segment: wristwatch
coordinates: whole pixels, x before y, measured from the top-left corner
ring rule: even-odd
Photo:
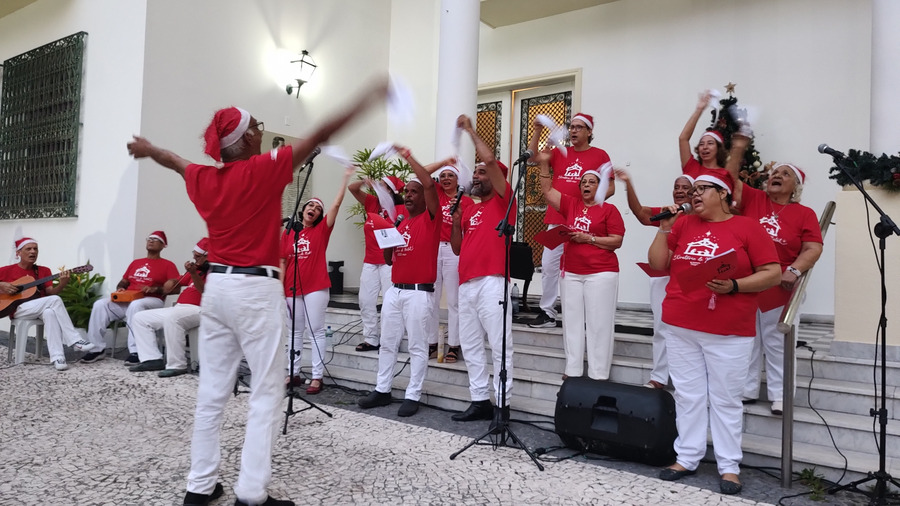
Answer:
[[[595,240],[594,236],[591,236],[591,244],[595,244]]]
[[[787,266],[786,271],[790,272],[799,278],[802,274],[802,272],[792,266]]]

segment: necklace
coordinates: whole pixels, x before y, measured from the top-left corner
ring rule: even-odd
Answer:
[[[768,204],[771,215],[776,219],[777,219],[780,213],[790,205],[790,201],[786,204],[779,204],[768,198]],[[780,210],[779,208],[776,212],[776,206],[780,206]]]

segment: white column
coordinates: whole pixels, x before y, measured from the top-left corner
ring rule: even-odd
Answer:
[[[474,123],[478,81],[477,77],[479,40],[480,8],[480,0],[441,0],[437,96],[435,140],[435,158],[439,159],[450,154],[452,150],[451,141],[456,119],[461,114],[466,114],[472,117]],[[471,143],[464,139],[461,143],[461,157],[470,165],[474,159],[474,149]]]
[[[900,151],[900,144],[897,137],[900,129],[900,67],[897,63],[897,48],[900,48],[900,33],[897,29],[900,24],[900,2],[893,0],[872,0],[872,45],[871,82],[870,151],[877,156],[883,153],[894,154]],[[895,220],[899,217],[892,216]]]

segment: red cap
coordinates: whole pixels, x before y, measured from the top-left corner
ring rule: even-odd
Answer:
[[[166,234],[162,231],[160,230],[152,232],[150,235],[148,235],[147,239],[157,239],[161,241],[164,245],[164,247],[167,247],[167,241]]]
[[[216,112],[205,132],[204,137],[206,144],[205,153],[217,161],[221,163],[221,149],[229,146],[233,144],[238,140],[248,128],[250,116],[248,112],[242,109],[235,107],[229,107]]]
[[[15,241],[15,251],[18,252],[24,247],[29,244],[37,244],[37,241],[32,238],[28,237],[24,237]]]
[[[701,140],[705,136],[710,136],[714,138],[718,143],[724,145],[724,137],[720,131],[714,130],[707,130],[701,136]]]
[[[197,243],[192,250],[202,255],[207,255],[209,248],[209,240],[206,236]]]
[[[593,128],[594,121],[592,116],[584,113],[578,113],[572,117],[572,121],[579,120],[585,123],[588,128],[592,130]]]
[[[395,193],[400,193],[405,188],[405,183],[400,179],[395,176],[391,175],[386,175],[382,179],[391,190]]]
[[[702,173],[696,178],[696,181],[706,181],[717,185],[726,189],[729,194],[733,194],[734,181],[730,173],[724,169],[704,169]]]

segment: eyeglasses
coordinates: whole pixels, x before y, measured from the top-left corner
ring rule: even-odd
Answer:
[[[705,193],[705,191],[712,188],[717,188],[713,185],[699,185],[692,188],[689,192],[689,196],[701,195]]]
[[[254,128],[260,133],[264,132],[264,122],[261,121],[249,126],[248,128]]]
[[[568,126],[568,130],[571,131],[581,131],[586,129],[586,126],[583,125],[579,125],[573,124]]]

